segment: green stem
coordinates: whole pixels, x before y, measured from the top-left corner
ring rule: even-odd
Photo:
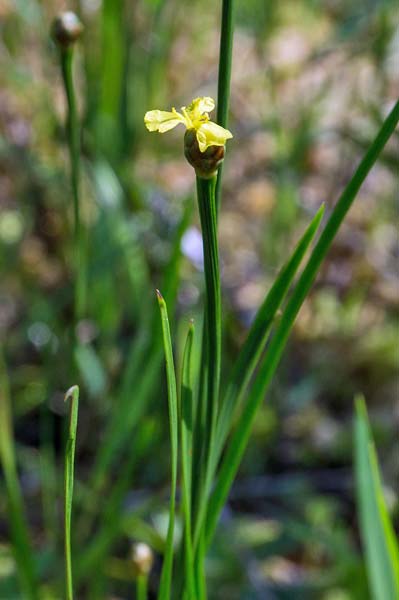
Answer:
[[[74,464],[77,424],[78,416],[79,390],[78,386],[74,386],[66,392],[65,401],[71,398],[68,436],[65,454],[64,495],[64,524],[65,563],[66,591],[66,600],[73,600],[73,585],[72,572],[71,549],[71,522],[73,495],[74,479]]]
[[[73,68],[73,47],[61,49],[60,53],[62,74],[65,92],[68,106],[67,125],[67,131],[71,170],[70,174],[73,199],[74,229],[75,274],[76,280],[74,294],[74,302],[75,324],[84,316],[86,305],[86,260],[85,243],[81,219],[80,184],[80,131],[75,91],[74,90],[72,66]]]
[[[7,498],[7,506],[16,564],[22,595],[28,600],[39,600],[39,596],[33,556],[25,514],[25,509],[17,472],[15,447],[12,426],[11,404],[8,378],[1,348],[0,349],[0,463],[3,471]]]
[[[222,7],[221,33],[220,44],[218,82],[217,119],[218,124],[225,128],[228,126],[228,119],[230,92],[230,88],[232,61],[233,40],[234,32],[234,6],[235,0],[223,0]],[[222,165],[218,171],[216,189],[216,201],[217,211],[219,210],[221,197]]]
[[[198,545],[200,533],[206,510],[206,502],[211,483],[208,476],[209,470],[208,466],[214,442],[218,409],[221,362],[221,299],[219,265],[217,233],[217,221],[215,195],[215,178],[209,179],[204,179],[197,177],[197,188],[199,211],[203,237],[204,265],[206,289],[205,317],[205,330],[203,338],[205,349],[202,355],[207,357],[207,383],[206,420],[203,441],[204,451],[201,458],[205,464],[205,476],[203,485],[199,495],[200,499],[197,507],[194,534],[194,548]]]
[[[191,321],[188,333],[183,356],[181,383],[181,403],[180,416],[181,456],[182,490],[182,502],[184,522],[184,559],[185,563],[184,572],[184,591],[188,598],[194,598],[194,569],[192,543],[191,507],[192,489],[192,450],[193,420],[192,367],[192,351],[194,336],[194,325]]]
[[[137,576],[136,589],[136,596],[137,600],[147,600],[148,596],[148,575],[145,574],[141,574]]]
[[[171,485],[170,498],[169,521],[164,559],[158,596],[158,600],[170,600],[173,566],[174,546],[173,548],[174,535],[176,499],[178,456],[178,438],[179,434],[177,390],[172,346],[168,316],[166,303],[159,291],[157,289],[157,295],[161,316],[166,366],[168,393],[169,421],[171,445]]]
[[[197,183],[198,203],[203,239],[204,266],[206,289],[206,331],[205,340],[208,356],[208,385],[207,430],[206,434],[210,435],[217,413],[220,377],[221,355],[221,298],[217,233],[216,222],[215,184],[215,178],[209,179],[204,179],[197,177]]]

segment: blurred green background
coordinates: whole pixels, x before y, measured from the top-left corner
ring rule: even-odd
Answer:
[[[203,288],[201,241],[195,204],[193,171],[183,158],[181,130],[162,136],[147,133],[142,120],[146,110],[185,106],[196,96],[216,96],[221,6],[213,0],[136,0],[83,0],[71,3],[27,0],[0,0],[0,333],[9,380],[21,481],[45,598],[61,598],[62,568],[62,470],[65,415],[63,392],[77,380],[82,386],[76,465],[75,560],[81,598],[132,598],[134,571],[128,556],[133,541],[144,541],[161,551],[165,527],[169,471],[169,445],[162,348],[154,290],[158,286],[168,299],[175,339],[181,340],[191,316],[200,321]],[[366,396],[383,473],[387,500],[398,525],[398,367],[399,257],[397,187],[399,135],[397,131],[367,180],[298,319],[289,348],[260,415],[207,563],[211,600],[321,598],[327,600],[368,599],[354,503],[352,463],[353,396],[360,391]],[[230,128],[234,135],[226,150],[220,232],[224,316],[224,369],[228,371],[255,313],[278,270],[320,204],[333,205],[399,92],[399,39],[396,2],[344,0],[237,0],[237,22],[234,44]],[[72,323],[72,205],[64,125],[65,105],[57,52],[48,34],[53,16],[65,8],[78,10],[86,30],[76,52],[75,73],[82,124],[82,198],[89,243],[89,304],[86,318],[79,323],[79,373],[72,373],[70,339]],[[6,512],[4,485],[0,478],[0,598],[18,598]],[[156,590],[161,558],[156,556],[150,588]]]

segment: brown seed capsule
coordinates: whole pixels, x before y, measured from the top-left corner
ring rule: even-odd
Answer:
[[[83,31],[83,26],[77,15],[70,11],[59,14],[54,20],[52,26],[52,37],[63,49],[67,48],[75,42],[81,35]]]
[[[217,170],[224,158],[225,150],[224,146],[210,146],[203,152],[200,151],[196,135],[195,129],[188,129],[185,134],[184,141],[184,153],[187,160],[194,168],[198,177],[206,179],[210,179],[216,174]]]

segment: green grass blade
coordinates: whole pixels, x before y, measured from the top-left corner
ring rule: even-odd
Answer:
[[[14,552],[17,568],[18,577],[23,597],[29,600],[39,600],[39,596],[32,550],[27,527],[22,493],[18,479],[13,432],[8,378],[1,349],[0,350],[0,462],[4,476],[7,499],[7,506]]]
[[[366,406],[363,398],[359,396],[356,400],[356,414],[354,435],[355,439],[355,470],[359,519],[371,595],[376,600],[394,600],[399,598],[399,551],[393,528],[389,516],[384,499],[375,447],[370,432]]]
[[[300,240],[290,258],[283,267],[261,306],[258,311],[243,347],[234,366],[227,386],[218,420],[214,461],[219,459],[224,443],[231,427],[233,416],[239,405],[243,395],[267,342],[268,336],[277,311],[286,295],[304,256],[310,245],[318,229],[324,214],[324,205],[322,205],[316,214]]]
[[[65,453],[64,506],[65,548],[65,565],[66,587],[66,596],[67,600],[73,600],[73,583],[72,572],[71,549],[71,523],[73,496],[74,478],[74,465],[77,425],[78,419],[79,392],[79,388],[75,385],[68,390],[65,396],[65,401],[70,400],[70,410],[68,436]]]
[[[207,483],[209,489],[228,434],[230,430],[234,415],[241,401],[248,384],[266,344],[275,315],[289,288],[300,264],[319,226],[324,213],[324,205],[318,211],[297,245],[291,257],[282,270],[260,308],[231,374],[221,408],[217,424],[216,433],[211,450]],[[199,504],[197,523],[197,534],[205,517],[207,497],[204,493]]]
[[[191,321],[189,328],[183,356],[182,369],[181,396],[181,414],[180,418],[181,432],[181,454],[182,476],[182,497],[184,520],[184,542],[185,564],[185,592],[188,598],[195,598],[195,585],[193,565],[192,528],[191,522],[192,480],[191,474],[192,464],[193,413],[193,393],[192,370],[192,351],[194,336],[194,325]]]
[[[261,404],[281,357],[296,317],[314,281],[320,266],[330,247],[341,224],[352,204],[361,186],[394,130],[399,120],[399,100],[384,122],[378,134],[360,163],[355,173],[339,199],[318,241],[285,309],[279,324],[252,387],[243,412],[239,420],[223,461],[218,481],[209,504],[207,522],[207,543],[209,543],[215,529],[220,512],[227,498],[231,486],[248,443],[253,423],[257,410]]]
[[[167,540],[158,598],[160,600],[169,600],[171,587],[173,564],[173,551],[176,495],[177,479],[178,449],[178,409],[176,379],[169,323],[166,303],[159,291],[157,289],[157,295],[161,316],[162,329],[166,364],[168,395],[171,449],[171,483],[170,500],[169,523],[167,535]]]

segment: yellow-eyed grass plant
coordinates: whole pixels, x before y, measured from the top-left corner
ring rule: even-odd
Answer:
[[[192,528],[184,535],[185,559],[184,598],[203,600],[207,597],[204,570],[205,555],[214,534],[218,520],[248,443],[254,419],[267,391],[279,363],[297,315],[312,286],[321,265],[339,229],[361,186],[394,130],[399,119],[399,102],[394,106],[334,208],[282,312],[266,351],[264,352],[278,311],[293,284],[296,273],[320,225],[324,210],[323,205],[318,211],[270,290],[256,317],[226,386],[224,395],[220,391],[221,341],[221,300],[217,232],[217,208],[215,196],[216,173],[223,159],[225,142],[232,136],[228,130],[210,121],[208,113],[214,106],[212,98],[196,98],[179,112],[154,110],[145,113],[145,123],[149,131],[165,132],[180,124],[186,125],[185,156],[196,171],[198,204],[203,238],[204,268],[206,295],[200,373],[195,406],[193,410],[194,422],[190,428],[193,456],[182,456],[182,470],[186,472],[188,462],[192,462],[191,489],[187,490],[188,479],[183,472],[183,508],[185,528]],[[164,344],[168,371],[171,367],[170,335]],[[175,451],[172,442],[172,497],[175,495],[174,469]],[[170,549],[168,540],[164,569],[170,569]],[[187,492],[192,498],[191,514],[187,514]],[[195,574],[191,572],[191,560],[194,555]],[[185,444],[182,449],[184,454],[190,451]],[[162,306],[163,314],[167,308]]]

